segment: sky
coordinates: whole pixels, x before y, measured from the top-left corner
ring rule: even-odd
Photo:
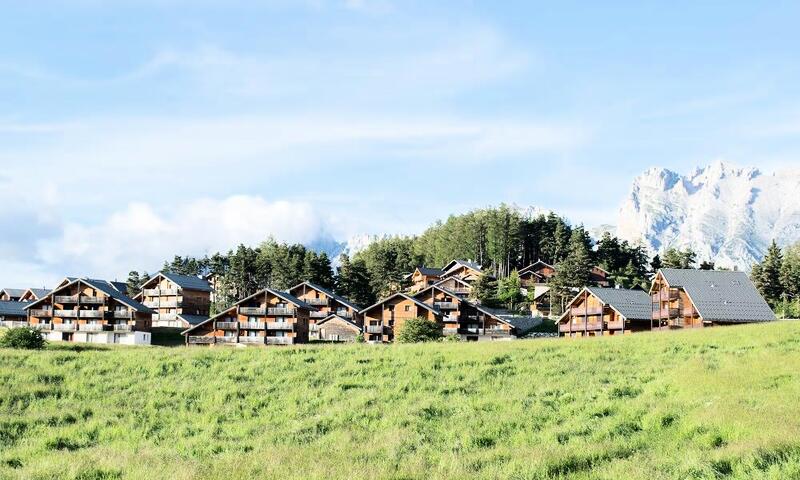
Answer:
[[[439,218],[503,202],[549,209],[588,226],[614,223],[634,177],[653,165],[685,173],[719,159],[768,171],[800,164],[800,34],[796,28],[800,5],[796,2],[480,2],[365,0],[230,1],[200,0],[44,0],[3,3],[0,31],[0,287],[51,286],[66,275],[124,279],[130,270],[156,271],[166,257],[222,252],[240,243],[255,245],[270,235],[279,240],[308,243],[321,238],[343,240],[361,233],[417,234]]]

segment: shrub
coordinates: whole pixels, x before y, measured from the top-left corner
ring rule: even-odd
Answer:
[[[358,343],[365,343],[365,338],[363,334],[364,333],[358,333],[355,338],[355,342]]]
[[[422,318],[414,318],[406,321],[397,336],[397,341],[403,343],[413,343],[439,340],[442,336],[442,327],[435,322]]]
[[[22,349],[41,349],[45,347],[46,341],[39,330],[31,327],[17,327],[8,330],[0,339],[0,347]]]

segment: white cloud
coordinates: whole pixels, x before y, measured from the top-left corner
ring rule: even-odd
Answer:
[[[318,238],[325,230],[326,220],[308,204],[284,201],[270,202],[257,196],[234,196],[221,200],[201,199],[171,206],[161,205],[161,212],[147,203],[133,203],[95,224],[67,223],[59,237],[38,242],[38,259],[50,270],[72,275],[85,275],[103,278],[124,278],[131,269],[158,269],[161,263],[176,254],[201,256],[207,253],[224,252],[241,243],[255,246],[270,235],[280,241],[306,243]]]

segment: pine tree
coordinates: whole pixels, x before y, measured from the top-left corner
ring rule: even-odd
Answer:
[[[135,296],[141,289],[142,283],[143,283],[138,271],[130,271],[128,277],[127,282],[127,291],[130,296]]]
[[[774,240],[773,240],[768,249],[761,266],[758,279],[757,286],[764,297],[770,305],[775,306],[781,299],[783,288],[781,282],[781,274],[783,259],[781,251]]]
[[[651,273],[655,273],[660,269],[663,267],[662,262],[660,257],[657,253],[652,259],[650,263],[650,271]]]
[[[800,300],[800,242],[799,242],[785,249],[781,271],[781,276],[780,281],[783,288],[783,295],[789,301],[795,301]]]
[[[688,247],[685,251],[671,247],[664,252],[662,261],[663,263],[663,268],[688,269],[694,268],[694,264],[696,263],[696,253]]]
[[[472,292],[471,294],[473,298],[483,305],[491,307],[497,304],[497,281],[489,275],[485,273],[480,275],[473,285]]]
[[[569,252],[565,259],[556,265],[556,274],[551,280],[551,289],[562,311],[566,303],[572,295],[573,289],[577,289],[587,285],[590,275],[591,267],[591,260],[586,244],[584,235],[581,231],[576,229],[571,236],[569,246]]]
[[[521,283],[519,275],[515,268],[508,277],[499,281],[498,280],[497,295],[497,299],[512,310],[521,302],[525,299],[521,291]]]
[[[340,258],[340,265],[336,279],[335,289],[337,293],[349,299],[362,307],[366,307],[374,303],[376,297],[372,290],[368,270],[363,260],[359,259],[355,259],[351,262],[349,258],[346,254],[342,254]]]

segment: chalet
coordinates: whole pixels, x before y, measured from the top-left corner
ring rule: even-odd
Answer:
[[[21,302],[30,302],[38,300],[42,298],[48,294],[50,290],[42,288],[43,289],[37,288],[30,288],[25,290],[20,299]]]
[[[20,301],[22,296],[26,291],[23,289],[4,288],[0,290],[0,301],[9,301],[16,302]]]
[[[540,260],[519,270],[518,273],[523,287],[527,287],[539,284],[545,284],[549,279],[555,275],[555,267]]]
[[[102,280],[80,278],[65,282],[40,299],[25,304],[28,322],[32,326],[46,332],[47,340],[98,343],[115,343],[133,345],[145,345],[151,342],[151,318],[153,313],[150,309],[121,292],[119,283]]]
[[[0,326],[8,328],[20,327],[28,325],[27,318],[27,314],[24,309],[26,303],[14,301],[0,301]]]
[[[180,275],[169,272],[161,272],[154,276],[142,285],[142,290],[135,298],[154,311],[153,319],[153,327],[173,327],[188,328],[208,319],[210,308],[210,297],[212,289],[208,281],[194,276]]]
[[[409,291],[413,293],[417,292],[439,281],[444,273],[442,269],[420,266],[415,269],[414,272],[407,276],[406,278],[411,284]]]
[[[336,314],[330,314],[329,316],[316,322],[317,332],[317,339],[325,341],[338,342],[355,342],[357,337],[362,333],[362,327],[353,322],[351,318],[343,317]]]
[[[658,271],[653,280],[650,292],[652,307],[652,329],[686,328],[771,321],[777,320],[774,313],[744,272],[684,269],[669,269],[665,268]]]
[[[363,322],[365,340],[370,343],[390,342],[394,340],[395,334],[407,320],[415,318],[424,318],[442,324],[442,312],[433,306],[424,303],[404,293],[395,293],[364,309],[360,312]]]
[[[509,314],[508,312],[490,309],[462,297],[452,291],[437,285],[433,285],[415,294],[414,298],[440,311],[443,328],[442,335],[457,335],[463,340],[469,341],[488,340],[508,340],[526,333],[533,325],[533,319]]]
[[[288,290],[289,293],[309,305],[317,308],[309,313],[309,338],[313,340],[320,339],[318,328],[318,321],[329,318],[332,314],[336,316],[360,327],[361,321],[359,314],[360,307],[359,307],[349,300],[335,293],[328,289],[309,282],[303,282]]]
[[[449,277],[444,279],[443,279],[436,283],[434,285],[448,290],[461,298],[466,298],[472,293],[472,285],[469,283],[458,277]]]
[[[630,333],[635,331],[650,330],[650,320],[651,316],[649,295],[644,291],[595,287],[585,287],[568,305],[565,312],[558,321],[559,335],[571,337],[614,335]]]
[[[309,305],[296,297],[288,293],[266,288],[238,302],[226,310],[182,332],[187,345],[289,345],[307,343],[309,339],[308,325],[310,313],[316,311],[316,307]]]
[[[457,277],[469,283],[475,282],[483,273],[481,266],[471,261],[461,260],[453,260],[442,269],[444,273],[443,273],[440,278]]]

